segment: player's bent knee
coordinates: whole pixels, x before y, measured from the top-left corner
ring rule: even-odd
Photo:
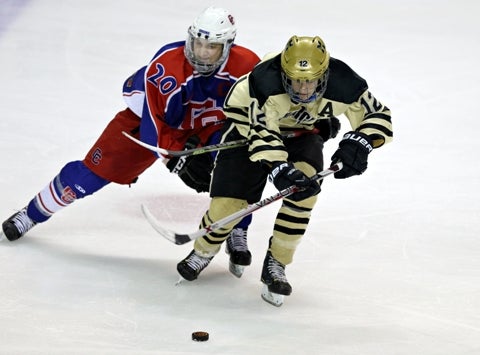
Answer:
[[[85,197],[94,193],[102,188],[110,182],[102,178],[95,174],[89,169],[85,165],[82,161],[73,161],[64,166],[59,175],[59,182],[64,188],[68,187],[74,191],[77,199]]]

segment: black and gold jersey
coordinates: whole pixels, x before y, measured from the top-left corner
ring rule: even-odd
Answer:
[[[233,122],[233,126],[239,131],[241,135],[249,139],[249,152],[251,161],[266,161],[270,162],[287,160],[288,155],[283,144],[281,132],[299,129],[313,129],[316,121],[344,114],[348,119],[353,130],[361,131],[371,137],[375,149],[392,139],[391,111],[376,99],[368,89],[367,82],[342,61],[334,58],[330,58],[329,75],[326,91],[323,96],[309,103],[299,103],[293,102],[285,90],[282,82],[280,58],[280,54],[266,56],[250,73],[240,78],[231,90],[225,102],[224,111],[228,119]]]

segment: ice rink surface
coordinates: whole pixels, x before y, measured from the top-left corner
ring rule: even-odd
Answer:
[[[194,231],[209,201],[207,194],[197,195],[158,162],[131,187],[112,185],[58,213],[48,223],[35,227],[26,237],[14,243],[0,242],[0,354],[305,354],[346,355],[480,355],[480,148],[478,111],[480,72],[478,63],[480,3],[468,0],[450,1],[407,0],[394,3],[387,1],[230,1],[216,3],[230,9],[236,17],[238,29],[237,43],[250,47],[260,55],[281,50],[290,35],[321,35],[332,56],[343,60],[368,81],[373,94],[393,111],[394,142],[372,153],[366,174],[346,180],[326,179],[309,228],[286,272],[294,292],[279,309],[260,300],[260,272],[278,203],[255,213],[248,240],[254,261],[240,280],[228,273],[228,256],[222,251],[196,281],[175,286],[177,280],[176,263],[188,254],[193,245],[176,246],[158,236],[142,216],[139,206],[144,202],[165,225],[180,232]],[[148,61],[163,44],[184,39],[188,25],[203,8],[214,3],[187,1],[0,0],[0,217],[2,221],[24,205],[55,176],[66,162],[82,158],[112,117],[125,107],[120,92],[124,80]],[[191,341],[192,331],[208,330],[211,339],[204,344]],[[324,155],[328,160],[339,140],[328,142]],[[348,121],[342,117],[343,130],[348,130]],[[276,192],[270,185],[267,194]]]

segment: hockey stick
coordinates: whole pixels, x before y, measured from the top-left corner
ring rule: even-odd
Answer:
[[[247,139],[243,139],[220,143],[201,147],[178,151],[174,150],[170,150],[154,146],[146,143],[130,135],[126,132],[122,130],[122,134],[134,142],[154,152],[164,155],[175,157],[188,156],[201,154],[210,152],[239,147],[245,145],[248,141]],[[297,137],[304,134],[316,134],[320,131],[316,128],[312,130],[303,130],[291,131],[282,133],[282,138],[292,138]]]
[[[151,145],[144,142],[130,135],[126,132],[122,130],[122,134],[134,142],[154,152],[175,157],[187,156],[201,154],[209,152],[243,146],[247,143],[247,139],[244,139],[221,143],[202,147],[184,150],[181,151],[169,150]]]
[[[199,238],[210,232],[214,231],[238,219],[240,219],[251,214],[256,211],[274,202],[301,190],[298,186],[291,186],[283,190],[282,190],[275,194],[245,208],[223,218],[209,225],[189,234],[180,234],[162,227],[159,222],[145,205],[141,204],[141,208],[144,215],[153,228],[162,236],[168,240],[178,245],[182,245]],[[338,162],[329,168],[318,173],[311,178],[312,179],[321,180],[327,176],[332,174],[342,169],[344,165],[340,162]]]

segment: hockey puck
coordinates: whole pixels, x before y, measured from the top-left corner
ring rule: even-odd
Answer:
[[[194,341],[203,342],[208,340],[209,338],[209,333],[207,332],[201,331],[197,331],[192,333],[192,340]]]

